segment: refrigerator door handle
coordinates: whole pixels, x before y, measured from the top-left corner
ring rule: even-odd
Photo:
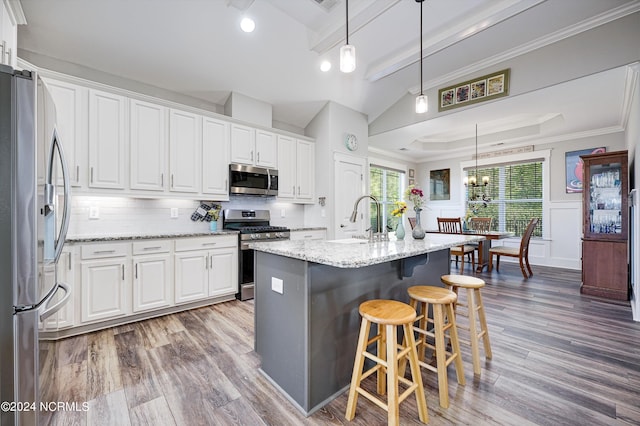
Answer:
[[[71,295],[71,292],[68,286],[64,283],[57,283],[53,288],[54,290],[50,298],[46,302],[43,298],[43,302],[40,308],[45,308],[39,312],[40,320],[43,321],[47,318],[59,311],[67,302]],[[52,299],[59,289],[61,289],[66,293],[58,302],[51,306],[47,308],[48,301]]]
[[[69,173],[64,154],[64,150],[59,140],[57,129],[54,127],[52,135],[51,146],[49,154],[49,160],[47,178],[45,189],[45,210],[55,208],[55,184],[53,183],[54,151],[57,149],[62,167],[63,182],[64,190],[63,194],[64,200],[64,207],[61,226],[57,240],[55,242],[54,263],[57,263],[62,252],[68,230],[70,215],[70,184]]]
[[[47,295],[36,304],[32,305],[22,305],[14,307],[14,314],[17,314],[30,311],[44,309],[44,310],[40,312],[40,319],[43,320],[57,312],[68,300],[71,295],[68,285],[64,283],[57,283],[56,285],[52,286]],[[47,307],[48,304],[56,294],[59,289],[65,290],[65,296],[54,305],[50,307]]]

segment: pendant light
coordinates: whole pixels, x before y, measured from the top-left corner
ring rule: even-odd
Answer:
[[[348,4],[348,0],[345,0],[346,6],[346,44],[340,48],[340,71],[344,73],[349,73],[354,71],[356,67],[355,47],[349,44],[349,27]]]
[[[423,12],[422,14],[424,0],[416,0],[416,2],[420,3],[420,95],[416,99],[416,113],[426,113],[428,110],[428,101],[427,97],[423,93]]]
[[[482,183],[478,183],[478,146],[477,125],[476,123],[475,130],[475,172],[474,176],[465,177],[464,182],[465,186],[470,187],[469,192],[469,201],[482,201],[484,207],[487,207],[487,203],[491,201],[490,197],[484,190],[478,193],[476,188],[487,187],[490,181],[489,176],[482,176]]]

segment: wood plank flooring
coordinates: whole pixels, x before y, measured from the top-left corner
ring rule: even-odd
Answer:
[[[355,419],[351,423],[344,420],[347,392],[308,418],[300,414],[258,371],[260,360],[253,350],[253,302],[233,301],[41,345],[41,384],[43,401],[88,402],[88,411],[55,411],[41,415],[41,425],[335,425],[348,424],[373,426],[386,424],[386,413],[365,399],[359,398]],[[467,385],[458,385],[453,367],[449,369],[450,408],[439,407],[436,374],[422,371],[431,425],[640,425],[640,323],[633,323],[629,303],[613,303],[579,295],[580,271],[535,267],[533,279],[523,280],[518,266],[504,263],[500,272],[477,274],[488,283],[483,292],[493,353],[493,360],[483,360],[481,376],[474,378],[468,346],[462,347]],[[414,396],[400,406],[401,424],[419,424]],[[368,385],[375,392],[374,381],[370,377]]]

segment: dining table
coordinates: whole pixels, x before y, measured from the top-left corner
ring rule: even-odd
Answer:
[[[494,240],[506,239],[514,236],[514,232],[506,231],[492,231],[484,232],[469,230],[464,230],[461,234],[470,235],[481,235],[485,237],[485,240],[478,241],[478,258],[476,264],[476,272],[478,273],[482,272],[485,266],[488,266],[489,260],[489,250],[491,247],[491,242]],[[441,233],[439,230],[426,230],[427,233]]]

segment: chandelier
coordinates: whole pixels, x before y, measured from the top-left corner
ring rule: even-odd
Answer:
[[[478,148],[477,125],[476,123],[475,130],[475,172],[473,176],[464,177],[464,184],[468,190],[468,197],[470,202],[482,202],[483,207],[487,207],[487,203],[491,201],[491,198],[488,193],[489,176],[483,176],[481,184],[478,178]]]

